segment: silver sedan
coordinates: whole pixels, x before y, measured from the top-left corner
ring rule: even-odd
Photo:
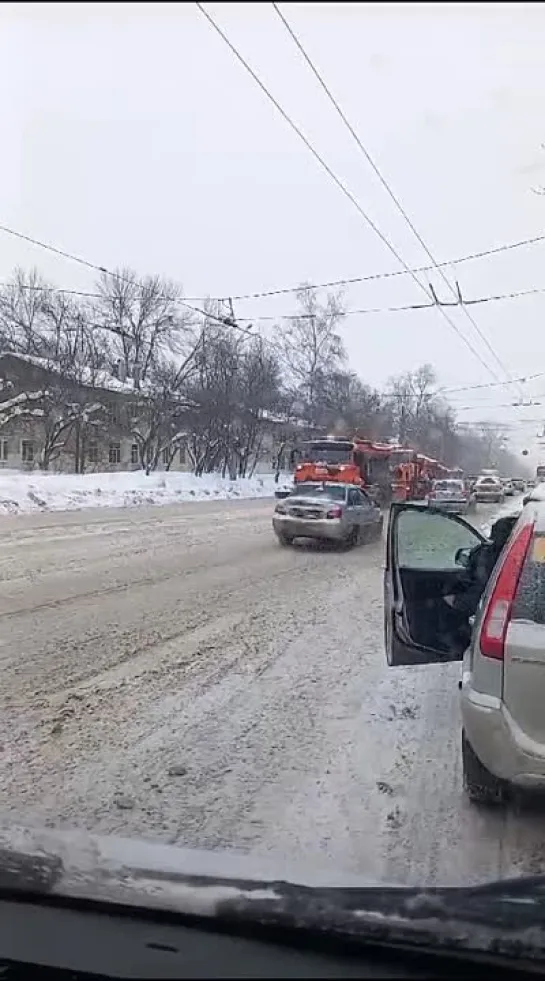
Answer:
[[[349,546],[379,537],[383,526],[383,517],[380,509],[363,490],[354,485],[331,482],[318,483],[306,482],[295,487],[287,497],[276,505],[272,521],[274,530],[280,543],[286,546],[291,545],[295,538],[309,538],[326,540]]]

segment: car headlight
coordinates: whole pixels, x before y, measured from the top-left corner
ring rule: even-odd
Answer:
[[[286,508],[285,506],[281,504],[277,504],[275,508],[275,513],[280,514],[286,514]]]

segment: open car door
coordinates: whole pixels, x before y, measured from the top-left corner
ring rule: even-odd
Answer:
[[[387,661],[391,666],[462,660],[463,646],[455,642],[457,624],[468,629],[469,619],[455,613],[444,598],[465,587],[467,556],[472,549],[487,540],[481,533],[457,515],[442,513],[422,504],[393,503],[391,507],[388,526],[384,588],[385,640]]]

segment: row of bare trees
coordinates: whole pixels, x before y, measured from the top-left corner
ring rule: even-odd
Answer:
[[[239,326],[221,306],[210,302],[199,312],[186,304],[178,286],[154,276],[139,281],[131,270],[120,270],[114,275],[103,275],[89,295],[59,292],[37,272],[17,269],[9,283],[0,289],[0,349],[26,356],[29,364],[48,368],[47,383],[28,385],[24,391],[11,392],[7,384],[0,392],[0,429],[16,418],[40,424],[42,435],[40,465],[46,469],[71,442],[76,473],[85,471],[89,444],[113,422],[105,392],[116,388],[130,400],[129,432],[142,468],[149,474],[166,456],[171,462],[183,441],[196,474],[214,471],[233,476],[253,473],[272,419],[295,420],[304,420],[311,432],[365,433],[378,440],[396,436],[433,455],[464,466],[464,452],[474,470],[497,457],[502,445],[459,433],[452,409],[437,393],[437,379],[429,364],[390,381],[385,394],[372,389],[351,371],[340,331],[344,316],[343,295],[329,292],[323,299],[315,289],[303,285],[296,295],[296,312],[276,327],[273,342]]]

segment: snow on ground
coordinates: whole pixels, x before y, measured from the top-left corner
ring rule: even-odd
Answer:
[[[507,499],[502,507],[498,509],[493,518],[494,521],[501,517],[505,517],[520,513],[523,507],[523,499],[524,495],[518,495],[515,497]],[[480,529],[486,536],[490,535],[492,524],[492,520],[488,520],[480,525]],[[545,492],[545,485],[542,485]]]
[[[9,471],[0,471],[0,515],[45,511],[76,510],[87,508],[131,507],[143,505],[163,505],[187,501],[220,499],[273,497],[276,486],[273,475],[269,474],[231,480],[216,474],[208,474],[198,477],[191,473],[155,472],[147,476],[141,471],[117,473],[65,474]]]
[[[319,869],[338,882],[348,874],[364,884],[464,885],[545,871],[544,810],[539,798],[510,802],[504,809],[475,808],[462,789],[459,687],[460,663],[389,668],[383,648],[383,541],[345,552],[304,545],[280,549],[271,528],[272,501],[210,501],[191,506],[28,515],[0,520],[0,613],[7,641],[0,651],[0,826],[66,828],[172,843],[182,847],[249,854],[254,865]],[[496,514],[492,506],[479,505],[474,520],[480,524]]]

